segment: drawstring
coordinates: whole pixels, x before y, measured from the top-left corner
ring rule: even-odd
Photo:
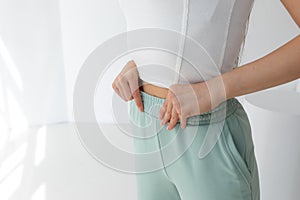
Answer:
[[[179,47],[179,55],[177,56],[176,65],[175,78],[174,83],[178,83],[179,79],[180,75],[179,77],[180,70],[182,63],[182,59],[184,47],[185,41],[185,37],[187,33],[188,20],[189,12],[189,0],[184,0],[184,7],[182,23],[181,30],[181,37]]]

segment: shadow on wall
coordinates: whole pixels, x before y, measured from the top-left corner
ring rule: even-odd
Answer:
[[[1,162],[0,183],[1,199],[23,199],[21,200],[30,199],[45,199],[46,191],[51,192],[52,188],[57,186],[57,182],[51,181],[51,177],[59,175],[63,177],[66,175],[66,171],[62,172],[55,170],[55,164],[57,168],[59,165],[54,163],[50,166],[45,159],[46,151],[46,140],[48,144],[52,139],[47,137],[46,133],[47,131],[46,127],[33,129],[32,131],[11,131],[7,139],[4,151],[1,147]],[[45,173],[45,167],[54,168],[48,171],[56,174]]]
[[[67,120],[66,115],[64,79],[64,73],[61,44],[58,1],[50,1],[42,2],[37,0],[31,1],[26,0],[17,3],[13,1],[7,1],[1,2],[0,11],[1,15],[0,20],[0,199],[32,199],[35,195],[39,195],[40,191],[50,190],[57,185],[57,181],[45,180],[45,176],[49,176],[41,170],[44,166],[43,157],[45,153],[46,143],[52,142],[45,136],[46,129],[36,130],[38,135],[33,135],[25,131],[29,126],[48,123],[54,123]],[[30,178],[32,174],[39,174],[33,179]],[[27,134],[31,135],[27,139]],[[47,181],[47,188],[45,184]]]
[[[88,18],[80,22],[91,27],[83,34],[78,32],[82,28],[74,18],[81,19],[83,15],[78,15],[77,11],[85,11],[88,15],[92,6],[95,13],[100,13],[98,8],[91,5],[98,5],[96,0],[90,5],[84,1],[80,0],[74,1],[53,1],[25,0],[17,3],[13,1],[7,1],[1,2],[0,11],[0,126],[0,199],[19,200],[35,199],[40,200],[46,199],[50,200],[69,199],[98,199],[105,193],[107,197],[115,184],[111,178],[117,174],[102,167],[89,156],[84,148],[80,145],[72,126],[48,128],[45,124],[57,123],[69,121],[70,103],[67,99],[72,100],[72,80],[76,78],[76,73],[73,73],[75,67],[79,68],[81,64],[80,60],[75,59],[74,48],[84,58],[84,53],[90,53],[90,46],[85,44],[88,39],[93,48],[99,43],[94,41],[97,34],[106,29],[99,25],[98,32],[94,32],[98,19],[93,16],[89,16],[95,20],[89,23]],[[113,14],[104,6],[106,1],[100,1],[101,10],[106,10],[106,16]],[[128,185],[128,187],[119,186],[120,190],[124,189],[124,194],[132,185],[121,181],[120,184]],[[101,36],[111,36],[112,32],[106,32]],[[70,87],[66,89],[66,81],[71,81]],[[100,18],[109,26],[107,18]],[[64,58],[64,53],[68,53],[68,59]],[[62,30],[62,20],[66,28]],[[62,37],[66,38],[67,42],[63,43]],[[77,3],[76,10],[72,5]],[[86,5],[84,10],[80,5]],[[93,31],[94,37],[90,37]],[[77,46],[83,47],[84,51]]]
[[[1,3],[0,11],[1,15],[0,22],[0,61],[1,65],[0,70],[3,90],[2,93],[6,100],[7,117],[9,118],[9,126],[13,128],[29,125],[34,125],[46,123],[53,123],[63,121],[67,121],[66,114],[66,101],[64,83],[64,73],[62,51],[61,33],[59,15],[58,1],[50,1],[42,2],[37,0],[31,1],[26,0],[16,4],[12,1],[6,1]]]
[[[54,0],[44,1],[34,0],[12,1],[8,0],[1,2],[0,10],[0,137],[0,198],[13,200],[46,199],[96,199],[115,186],[113,179],[115,175],[108,170],[99,167],[99,163],[94,162],[79,144],[70,127],[63,128],[59,126],[50,129],[44,126],[34,128],[29,131],[21,130],[33,125],[68,121],[71,108],[72,93],[77,71],[88,53],[105,38],[109,38],[115,30],[122,30],[118,21],[110,21],[105,17],[98,22],[99,13],[105,10],[105,15],[111,17],[115,14],[110,11],[117,1],[109,1],[109,4],[104,1],[90,0],[89,4],[82,0]],[[286,23],[287,15],[277,3],[269,1],[259,1],[253,11],[252,25],[249,26],[248,42],[245,47],[246,61],[250,61],[265,54],[291,38],[295,32],[290,23]],[[125,180],[117,188],[125,193],[129,186]],[[113,26],[114,31],[108,32],[103,31]],[[278,17],[284,20],[274,20],[274,16]],[[93,7],[89,5],[98,5],[102,8]],[[300,93],[300,81],[297,87]],[[266,9],[273,12],[265,13]],[[266,28],[266,23],[271,27]],[[99,27],[94,25],[98,23]]]
[[[58,125],[38,126],[25,131],[14,130],[9,133],[4,152],[1,148],[0,193],[0,199],[7,200],[79,200],[86,199],[90,200],[107,199],[127,199],[136,200],[136,193],[135,176],[131,174],[126,174],[117,172],[102,165],[91,157],[88,153],[82,146],[74,130],[74,124],[60,124]]]
[[[31,132],[25,131],[15,131],[7,132],[7,136],[4,150],[2,147],[1,150],[1,162],[0,183],[1,199],[46,199],[44,198],[34,198],[42,192],[45,192],[45,174],[40,172],[43,165],[46,148],[46,128],[41,128]],[[30,178],[35,174],[39,174],[39,180]],[[49,189],[47,182],[47,190]]]

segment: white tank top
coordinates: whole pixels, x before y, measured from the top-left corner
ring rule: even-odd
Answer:
[[[152,84],[162,87],[168,87],[172,84],[181,84],[202,82],[229,71],[237,67],[240,51],[245,38],[249,17],[253,4],[253,0],[118,0],[125,16],[127,25],[127,31],[148,28],[158,28],[162,30],[174,31],[184,36],[179,39],[172,42],[178,46],[178,53],[174,54],[167,51],[151,48],[140,48],[128,54],[135,61],[141,79]],[[144,40],[156,40],[151,35]],[[134,38],[127,41],[128,47],[133,42]],[[193,48],[192,42],[202,48]],[[184,58],[194,58],[194,62]],[[170,43],[170,41],[165,40],[165,43]],[[164,44],[164,41],[159,42]]]

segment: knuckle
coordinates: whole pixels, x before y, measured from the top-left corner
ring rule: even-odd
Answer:
[[[118,75],[115,80],[115,85],[116,85],[120,82],[121,78],[121,77],[122,76]]]
[[[172,103],[175,105],[177,105],[177,100],[174,96],[172,99]]]
[[[164,120],[167,121],[171,118],[167,115],[165,115]]]
[[[120,74],[118,78],[118,82],[124,82],[126,79],[126,77],[122,74]]]
[[[132,66],[136,66],[135,62],[133,61],[135,60],[132,60],[128,61],[128,64]]]
[[[131,70],[127,71],[124,75],[123,73],[123,77],[124,77],[129,80],[133,79],[133,74]]]
[[[137,81],[137,77],[135,71],[131,70],[128,72],[128,77],[129,77],[133,80],[135,81],[136,79]]]
[[[124,84],[125,81],[126,83],[126,77],[122,76],[121,78],[120,76],[119,82],[120,84]]]

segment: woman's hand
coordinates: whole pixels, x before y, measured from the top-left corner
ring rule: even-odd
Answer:
[[[142,113],[143,111],[143,105],[142,100],[140,95],[139,84],[139,77],[136,65],[131,59],[125,66],[115,79],[112,84],[112,87],[114,90],[123,100],[128,101],[134,99],[137,106]]]
[[[218,79],[211,79],[211,81],[204,82],[193,84],[175,84],[170,86],[168,94],[159,114],[159,118],[162,120],[160,125],[163,125],[168,122],[169,122],[167,129],[170,130],[174,128],[179,118],[181,123],[181,128],[186,128],[186,122],[188,117],[201,114],[209,111],[219,105],[222,101],[226,100],[225,95],[225,89],[221,83]]]

